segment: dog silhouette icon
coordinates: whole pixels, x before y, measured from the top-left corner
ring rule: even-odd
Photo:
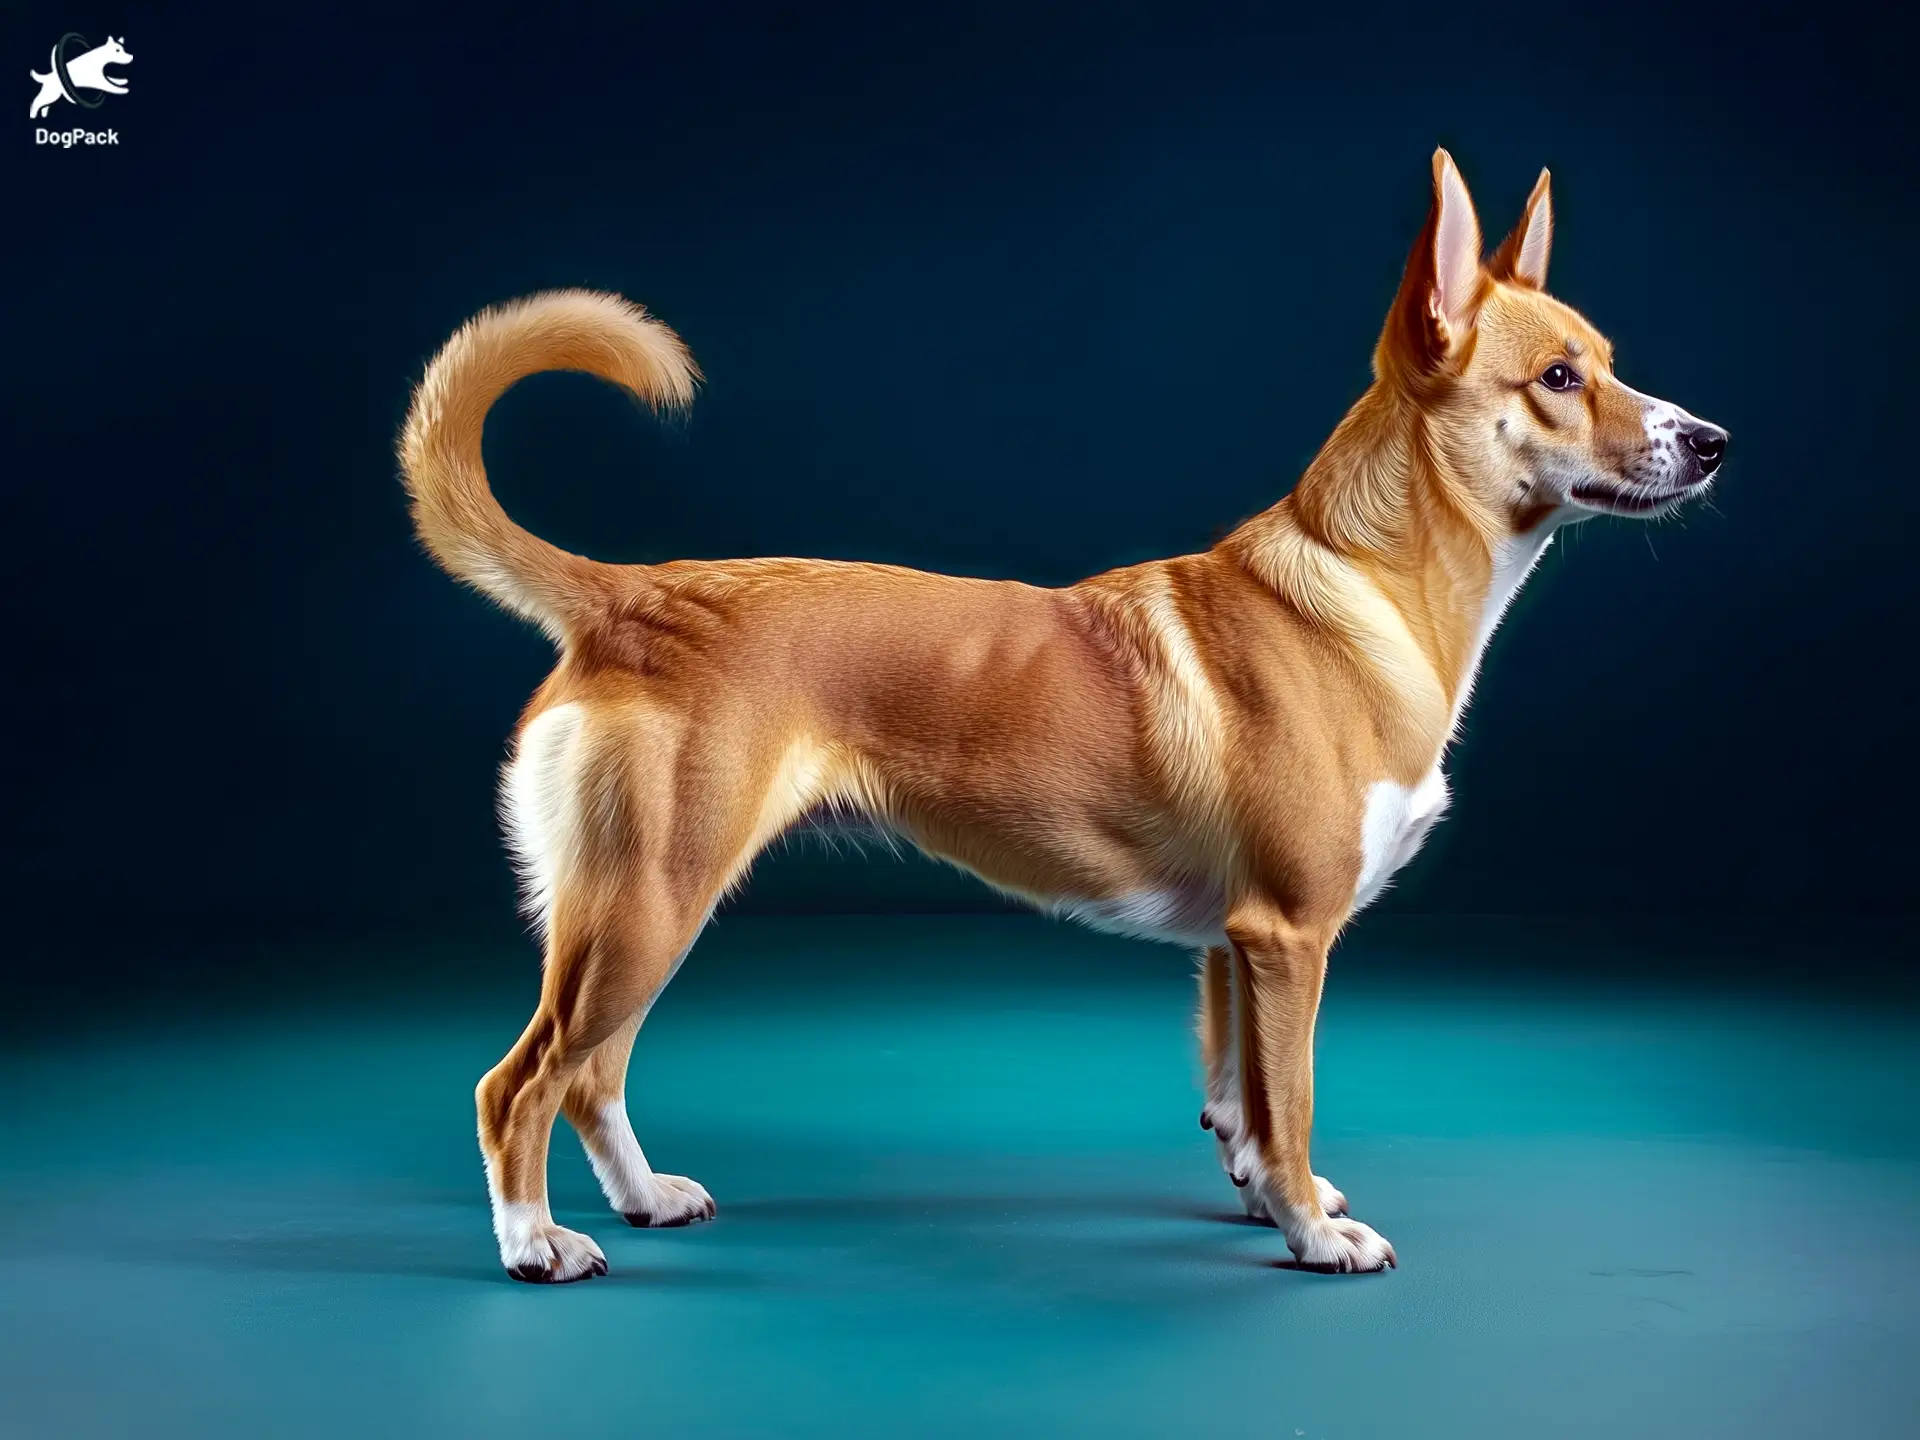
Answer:
[[[97,91],[115,95],[127,93],[127,81],[106,74],[107,66],[129,63],[133,58],[120,39],[110,36],[105,44],[85,50],[69,59],[64,57],[66,49],[73,41],[84,47],[87,43],[83,37],[69,33],[51,48],[49,73],[30,72],[30,77],[41,87],[30,108],[30,118],[44,117],[55,104],[66,99],[87,108],[96,108],[102,100],[81,95],[83,91]]]

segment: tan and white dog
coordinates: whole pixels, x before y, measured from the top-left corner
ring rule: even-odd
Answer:
[[[1468,189],[1444,150],[1433,157],[1433,204],[1374,354],[1374,378],[1290,494],[1206,552],[1119,569],[1060,590],[943,576],[881,565],[776,559],[610,566],[562,551],[515,525],[492,497],[481,460],[481,429],[492,402],[524,375],[579,370],[619,383],[662,411],[689,403],[699,372],[673,331],[618,297],[574,291],[540,295],[478,315],[434,357],[416,393],[399,450],[419,534],[442,566],[548,632],[561,658],[526,710],[502,784],[505,824],[546,943],[542,1000],[521,1038],[477,1086],[479,1132],[503,1265],[519,1280],[568,1281],[606,1272],[602,1250],[550,1217],[544,1173],[556,1113],[576,1126],[613,1209],[637,1226],[676,1225],[714,1215],[700,1184],[651,1169],[625,1112],[625,1073],[639,1026],[721,898],[771,840],[811,813],[861,815],[1050,912],[1203,951],[1199,1021],[1210,1127],[1250,1213],[1272,1219],[1302,1268],[1373,1272],[1395,1264],[1395,1250],[1310,1168],[1314,1030],[1329,944],[1414,853],[1448,801],[1440,766],[1492,629],[1560,524],[1596,514],[1655,516],[1702,492],[1723,457],[1726,433],[1616,379],[1607,340],[1544,290],[1553,225],[1544,171],[1516,228],[1487,262]]]

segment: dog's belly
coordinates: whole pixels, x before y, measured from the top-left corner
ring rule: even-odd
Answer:
[[[1449,795],[1445,777],[1437,766],[1415,786],[1408,787],[1392,781],[1378,781],[1368,790],[1361,832],[1362,865],[1353,907],[1357,911],[1373,901],[1386,887],[1395,873],[1411,860],[1448,805]]]
[[[1110,933],[1192,946],[1225,945],[1225,887],[1213,881],[1192,880],[1103,900],[1061,900],[1049,907],[1053,913]],[[1359,911],[1379,896],[1399,870],[1412,860],[1447,807],[1450,792],[1438,766],[1413,787],[1386,780],[1369,787],[1360,835],[1361,867],[1352,910]]]
[[[1224,933],[1226,898],[1224,886],[1215,881],[1187,880],[1162,888],[1137,891],[1105,900],[1071,899],[1056,901],[1049,907],[1056,916],[1073,919],[1101,931],[1132,937],[1197,947],[1226,944]]]
[[[1102,898],[1060,893],[1032,883],[1036,877],[995,874],[992,866],[978,863],[981,857],[931,845],[910,826],[894,824],[880,818],[826,809],[810,810],[788,833],[796,838],[812,836],[832,845],[846,841],[856,848],[871,842],[898,854],[903,843],[968,871],[992,888],[1057,918],[1073,920],[1103,932],[1193,947],[1225,944],[1226,888],[1221,881],[1188,876]]]

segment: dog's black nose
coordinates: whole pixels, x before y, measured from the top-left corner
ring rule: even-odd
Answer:
[[[1728,438],[1727,432],[1715,426],[1697,421],[1685,434],[1686,444],[1699,463],[1703,474],[1710,475],[1716,471],[1724,456]]]

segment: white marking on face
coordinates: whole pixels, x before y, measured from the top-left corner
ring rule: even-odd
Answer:
[[[1610,383],[1639,404],[1646,445],[1642,454],[1627,467],[1625,478],[1636,485],[1670,486],[1682,483],[1687,465],[1687,453],[1683,437],[1689,428],[1698,424],[1696,418],[1672,403],[1638,391],[1613,378]]]
[[[1444,775],[1437,766],[1412,788],[1384,779],[1368,789],[1360,837],[1362,865],[1353,907],[1356,912],[1377,897],[1398,870],[1411,860],[1448,805],[1449,795]]]

